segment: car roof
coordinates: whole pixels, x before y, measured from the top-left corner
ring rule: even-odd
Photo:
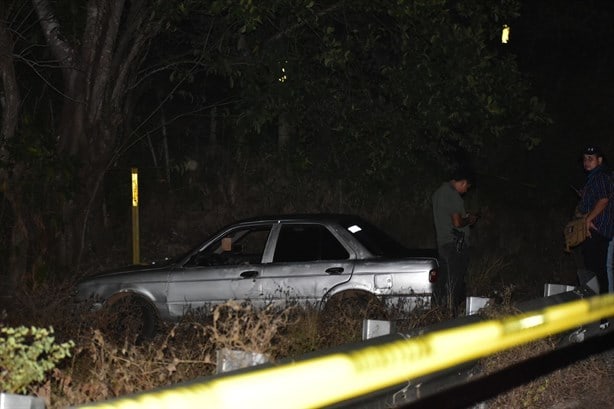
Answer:
[[[333,221],[337,222],[356,221],[362,221],[364,219],[356,215],[339,213],[288,213],[290,214],[266,215],[241,219],[232,224],[238,224],[254,222],[279,221]]]

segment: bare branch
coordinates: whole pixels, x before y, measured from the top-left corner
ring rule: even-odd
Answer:
[[[39,18],[42,29],[51,51],[55,58],[61,61],[63,66],[74,69],[79,67],[79,62],[77,54],[74,48],[67,42],[63,38],[61,34],[59,22],[51,8],[48,0],[31,0]]]
[[[238,101],[234,99],[228,99],[227,101],[222,101],[197,108],[188,112],[183,112],[174,116],[157,127],[150,130],[143,135],[138,136],[138,131],[144,123],[148,121],[149,117],[134,130],[131,133],[128,139],[128,143],[125,144],[119,149],[115,153],[111,162],[110,160],[106,170],[110,168],[111,164],[115,162],[119,157],[125,153],[132,147],[152,132],[154,132],[180,119],[206,111],[216,107],[219,107],[231,105]],[[156,108],[154,112],[158,112],[164,104],[167,98],[164,99]]]
[[[100,117],[100,111],[102,107],[104,99],[102,94],[110,82],[111,72],[111,63],[113,59],[113,54],[118,33],[121,18],[124,8],[125,1],[112,1],[112,3],[108,18],[108,23],[106,29],[106,36],[100,50],[98,62],[92,68],[92,72],[97,71],[93,79],[92,94],[92,101],[96,101],[96,104],[91,104],[88,116],[88,121],[93,122]]]
[[[97,51],[96,45],[99,43],[99,39],[102,34],[102,30],[99,30],[103,23],[104,10],[102,10],[104,5],[99,5],[99,0],[89,0],[86,7],[87,15],[81,50],[82,60],[85,66],[89,67],[94,65]],[[91,82],[91,78],[92,72],[90,72],[86,82]]]
[[[123,34],[121,43],[118,49],[123,50],[130,46],[126,54],[116,55],[117,70],[117,78],[112,93],[111,100],[116,102],[129,87],[129,81],[133,79],[129,76],[136,74],[135,68],[139,68],[142,59],[147,55],[148,45],[151,40],[159,33],[162,27],[162,18],[156,15],[153,9],[144,17],[145,13],[142,9],[144,6],[141,1],[131,6],[129,18],[134,21]],[[117,57],[121,57],[121,60],[117,60]]]
[[[79,103],[83,103],[83,100],[78,100],[68,95],[51,83],[36,67],[57,68],[57,65],[50,65],[48,66],[39,62],[36,62],[21,56],[14,56],[16,60],[22,61],[23,62],[30,67],[37,76],[51,89],[64,98],[73,102]]]
[[[294,31],[303,27],[307,24],[307,20],[301,20],[296,23],[288,27],[284,30],[279,32],[267,40],[267,43],[271,43],[280,40],[280,39],[289,35]],[[331,5],[316,13],[315,12],[315,16],[319,18],[328,14],[344,5],[344,2],[338,2]]]

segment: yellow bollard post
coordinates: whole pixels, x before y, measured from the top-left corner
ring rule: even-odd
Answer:
[[[140,264],[140,256],[139,233],[139,222],[138,199],[138,168],[131,168],[132,182],[132,226],[133,258],[133,264]]]
[[[502,44],[506,44],[509,43],[510,39],[510,33],[511,29],[509,25],[505,24],[502,29],[501,42]]]

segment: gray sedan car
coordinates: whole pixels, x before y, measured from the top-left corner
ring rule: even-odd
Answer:
[[[184,255],[172,260],[100,273],[81,280],[77,287],[77,300],[92,300],[95,307],[111,306],[120,302],[141,311],[144,335],[152,335],[157,320],[177,320],[189,311],[233,300],[247,300],[258,305],[292,302],[315,304],[321,306],[338,304],[357,305],[370,305],[403,304],[408,308],[430,305],[433,287],[438,275],[438,263],[433,253],[426,250],[408,250],[377,228],[360,217],[341,214],[312,214],[253,218],[227,226]]]

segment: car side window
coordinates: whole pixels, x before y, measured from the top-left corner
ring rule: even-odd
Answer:
[[[271,226],[266,226],[258,226],[233,230],[211,244],[194,256],[188,265],[207,266],[214,266],[248,264],[260,264],[270,232]]]
[[[324,260],[342,260],[350,258],[347,251],[331,232],[322,225],[312,224],[297,224],[295,225],[284,225],[281,227],[273,260],[275,262],[298,262]]]

